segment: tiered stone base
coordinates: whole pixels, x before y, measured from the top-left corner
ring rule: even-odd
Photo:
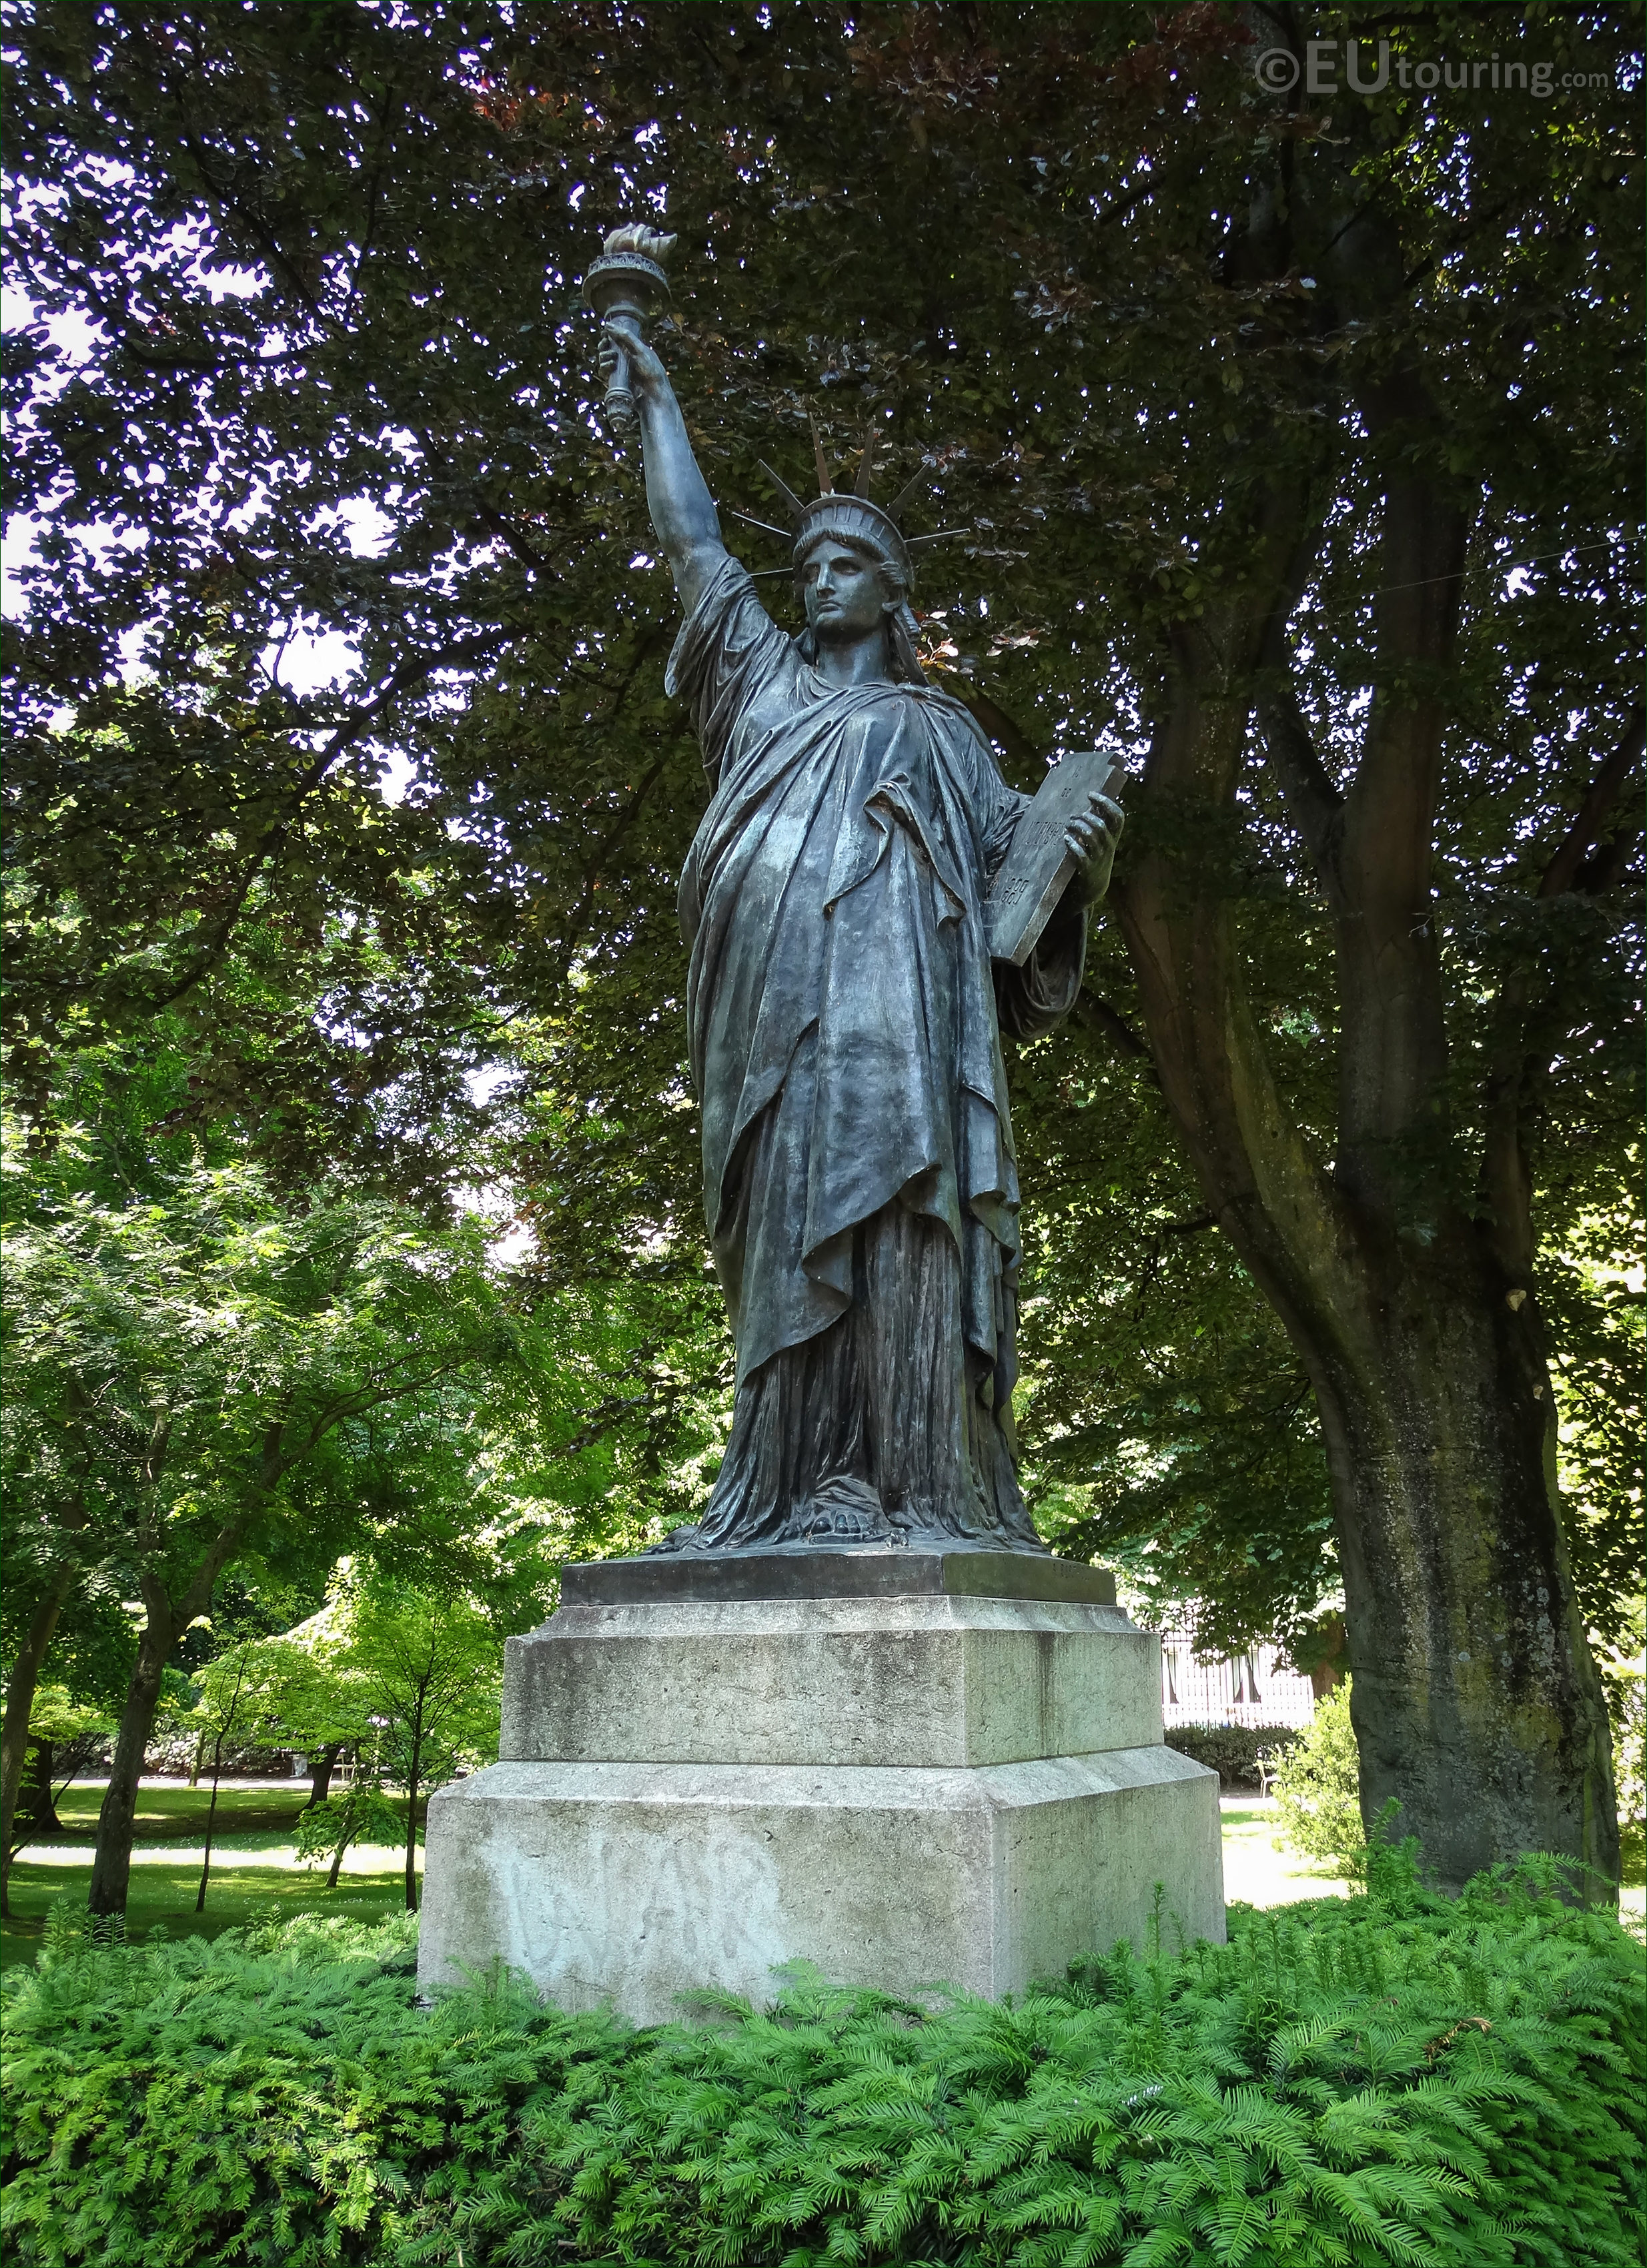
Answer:
[[[1158,1883],[1186,1936],[1224,1937],[1217,1777],[1162,1745],[1157,1640],[1133,1628],[1094,1572],[1013,1555],[885,1552],[770,1554],[719,1562],[616,1562],[576,1571],[559,1613],[508,1649],[501,1764],[437,1794],[430,1807],[419,1977],[428,1990],[501,1959],[568,2009],[610,2002],[640,2023],[669,2020],[681,1995],[709,1989],[768,2001],[786,1963],[808,1962],[831,1980],[914,1994],[945,1985],[997,1998],[1124,1936],[1142,1944]],[[1011,1595],[1032,1587],[1085,1591],[1086,1596]]]

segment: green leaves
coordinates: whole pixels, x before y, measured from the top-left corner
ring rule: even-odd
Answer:
[[[1431,1136],[1376,1156],[1409,1222],[1494,1211],[1481,1160],[1505,1125],[1539,1240],[1585,1616],[1620,1638],[1639,1558],[1634,1311],[1584,1261],[1596,1216],[1636,1215],[1639,971],[1619,805],[1599,814],[1572,890],[1540,887],[1629,723],[1640,551],[1618,502],[1640,448],[1619,376],[1639,335],[1636,121],[1624,18],[1540,16],[1535,36],[1556,64],[1592,41],[1616,83],[1540,107],[1471,87],[1290,107],[1261,92],[1239,11],[1070,8],[562,8],[551,40],[519,7],[386,11],[296,0],[144,13],[37,0],[18,27],[9,161],[24,188],[5,239],[15,292],[36,311],[5,358],[15,502],[44,520],[13,638],[7,937],[10,1071],[43,1141],[80,1107],[89,1049],[154,1107],[131,1123],[258,1154],[294,1204],[319,1185],[394,1192],[440,1219],[470,1182],[508,1189],[548,1297],[599,1283],[599,1311],[552,1315],[568,1387],[550,1459],[510,1451],[511,1499],[558,1542],[642,1533],[690,1511],[713,1456],[730,1351],[703,1260],[673,883],[705,797],[695,747],[660,688],[674,608],[651,555],[637,464],[601,431],[578,278],[609,225],[659,216],[680,232],[675,326],[661,342],[722,505],[762,511],[761,458],[799,480],[813,412],[837,460],[884,428],[891,479],[930,471],[910,526],[968,531],[925,554],[921,592],[948,681],[971,696],[1020,787],[1053,752],[1107,736],[1139,765],[1193,657],[1215,711],[1197,794],[1130,800],[1126,859],[1158,851],[1181,894],[1231,908],[1230,975],[1275,1087],[1239,1113],[1246,1135],[1335,1187],[1344,1072],[1340,970],[1316,857],[1250,708],[1288,694],[1335,796],[1366,755],[1371,715],[1430,703],[1445,745],[1417,903],[1391,933],[1435,938],[1448,1062]],[[1013,1066],[1028,1251],[1023,1438],[1033,1501],[1063,1550],[1109,1558],[1148,1596],[1205,1601],[1207,1643],[1233,1646],[1305,1619],[1336,1576],[1327,1472],[1309,1366],[1225,1239],[1157,1086],[1135,972],[1111,931],[1096,941],[1081,1020]],[[1378,549],[1397,482],[1469,519],[1457,652],[1385,652],[1379,625],[1416,583]],[[1433,9],[1391,30],[1398,57],[1476,51],[1480,18]],[[1265,532],[1279,497],[1300,534],[1285,606]],[[1287,617],[1256,672],[1240,663],[1249,612]]]
[[[1276,1786],[1277,1815],[1290,1845],[1303,1855],[1336,1861],[1347,1874],[1364,1870],[1367,1855],[1359,1799],[1358,1749],[1350,1712],[1351,1680],[1346,1675],[1318,1703],[1311,1723],[1284,1753]]]
[[[631,2033],[606,2014],[569,2018],[496,1977],[418,2009],[405,1927],[366,1933],[318,1920],[146,1952],[88,1949],[57,1931],[36,1970],[7,1977],[8,2234],[18,2261],[198,2267],[223,2258],[494,2264],[570,2257],[629,2263],[915,2264],[958,2257],[1084,2268],[1162,2260],[1271,2268],[1624,2266],[1637,2257],[1634,2170],[1642,2137],[1639,1949],[1612,1923],[1562,1907],[1531,1879],[1499,1875],[1454,1904],[1419,1898],[1405,1917],[1367,1899],[1232,1919],[1232,1944],[1142,1962],[1125,1948],[1007,2006],[968,2002],[926,2012],[795,1977],[770,2011],[722,2009],[712,2026]]]
[[[294,1840],[295,1855],[302,1863],[329,1863],[336,1853],[362,1842],[396,1849],[405,1839],[405,1816],[401,1809],[374,1786],[359,1782],[315,1805],[307,1806],[298,1817]]]
[[[320,1587],[338,1553],[359,1546],[392,1516],[403,1557],[451,1549],[452,1498],[467,1499],[467,1461],[450,1436],[485,1388],[532,1403],[531,1355],[504,1271],[489,1260],[480,1221],[442,1233],[388,1202],[322,1195],[303,1211],[278,1204],[258,1167],[192,1165],[143,1196],[109,1197],[85,1185],[70,1151],[28,1188],[29,1206],[6,1230],[8,1421],[4,1439],[15,1551],[43,1565],[65,1550],[92,1587],[155,1603],[184,1601],[204,1555],[226,1549],[269,1570],[283,1564]],[[199,1596],[185,1618],[210,1615],[210,1596]]]

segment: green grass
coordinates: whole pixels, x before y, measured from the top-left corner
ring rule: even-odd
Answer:
[[[178,1783],[141,1789],[128,1914],[128,1934],[139,1940],[158,1924],[172,1936],[214,1937],[225,1929],[311,1911],[367,1923],[404,1910],[403,1872],[398,1859],[377,1848],[350,1853],[336,1892],[326,1891],[324,1870],[298,1867],[290,1851],[295,1822],[308,1796],[306,1782],[222,1790],[219,1794],[211,1877],[204,1914],[194,1911],[210,1791]],[[70,1788],[57,1804],[65,1833],[31,1847],[55,1854],[18,1862],[11,1872],[11,1918],[0,1925],[0,1965],[33,1957],[50,1904],[61,1897],[77,1915],[85,1909],[101,1788]],[[1224,1799],[1223,1820],[1226,1897],[1265,1909],[1349,1892],[1325,1867],[1276,1848],[1274,1800],[1238,1797]],[[1621,1918],[1640,1932],[1643,1904],[1642,1837],[1638,1828],[1626,1843]]]
[[[404,1909],[403,1861],[378,1847],[349,1853],[336,1891],[327,1892],[324,1870],[299,1866],[291,1852],[294,1823],[308,1796],[306,1782],[219,1791],[206,1911],[195,1913],[210,1786],[192,1790],[181,1783],[141,1788],[127,1918],[128,1934],[139,1940],[159,1924],[171,1937],[210,1937],[254,1921],[314,1911],[368,1923]],[[78,1915],[86,1904],[101,1786],[70,1787],[56,1804],[63,1835],[41,1838],[11,1870],[11,1918],[0,1925],[0,1964],[32,1958],[42,1937],[47,1912],[59,1898]]]
[[[1351,1883],[1335,1875],[1330,1865],[1300,1857],[1283,1845],[1276,1847],[1278,1830],[1274,1800],[1239,1795],[1224,1797],[1222,1806],[1225,1899],[1267,1910],[1310,1899],[1351,1895]],[[1641,1822],[1626,1822],[1621,1832],[1621,1883],[1619,1904],[1620,1920],[1638,1937],[1647,1933],[1647,1867]]]
[[[1350,1886],[1328,1866],[1276,1847],[1278,1830],[1275,1799],[1239,1796],[1224,1798],[1222,1810],[1225,1899],[1266,1909],[1317,1898],[1347,1896]]]
[[[244,1849],[259,1847],[257,1837],[268,1845],[290,1843],[294,1823],[308,1798],[309,1783],[295,1779],[288,1783],[219,1789],[216,1834],[234,1835]],[[203,1837],[210,1796],[209,1783],[192,1789],[181,1782],[140,1787],[136,1837],[139,1846],[177,1842],[199,1845]],[[72,1785],[56,1804],[67,1842],[93,1841],[104,1791],[100,1784],[84,1788]]]

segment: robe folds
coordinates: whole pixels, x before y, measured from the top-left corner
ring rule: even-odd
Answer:
[[[728,556],[680,633],[665,681],[689,703],[714,790],[680,880],[692,1073],[702,1109],[705,1219],[737,1344],[733,1436],[703,1519],[664,1548],[723,1550],[835,1539],[966,1538],[997,1548],[1040,1549],[1016,1481],[1011,1413],[1019,1256],[1018,1182],[998,1027],[1028,1038],[1073,1004],[1085,958],[1085,911],[1067,900],[1023,969],[990,962],[982,903],[1027,800],[1009,789],[968,711],[941,690],[885,681],[832,688],[764,612],[746,571]]]

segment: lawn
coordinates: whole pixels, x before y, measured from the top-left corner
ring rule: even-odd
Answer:
[[[277,1912],[283,1916],[311,1909],[366,1921],[404,1908],[403,1858],[379,1847],[357,1848],[347,1854],[336,1891],[327,1892],[324,1869],[298,1865],[293,1853],[293,1825],[309,1794],[306,1781],[232,1785],[220,1789],[206,1911],[195,1913],[210,1788],[190,1789],[181,1782],[144,1782],[141,1787],[128,1909],[128,1933],[140,1939],[159,1925],[172,1936],[207,1936]],[[70,1787],[56,1803],[64,1832],[30,1845],[11,1870],[11,1918],[0,1925],[0,1963],[33,1956],[52,1902],[62,1897],[77,1916],[85,1910],[102,1785]]]
[[[1349,1896],[1351,1884],[1335,1876],[1329,1867],[1276,1847],[1277,1833],[1275,1800],[1238,1793],[1221,1798],[1225,1899],[1266,1909],[1319,1897]],[[1647,1874],[1640,1822],[1626,1825],[1621,1837],[1622,1882],[1619,1905],[1620,1919],[1639,1936],[1647,1929]]]
[[[159,1925],[171,1935],[207,1935],[278,1912],[323,1911],[364,1921],[404,1909],[403,1865],[398,1855],[373,1846],[349,1852],[336,1891],[326,1891],[324,1870],[298,1866],[292,1852],[293,1824],[309,1793],[306,1781],[232,1785],[220,1791],[206,1911],[195,1913],[209,1789],[150,1781],[142,1786],[128,1915],[129,1933],[140,1938]],[[0,1925],[0,1963],[33,1956],[51,1901],[62,1897],[77,1916],[85,1909],[101,1785],[71,1787],[57,1803],[65,1833],[33,1845],[11,1869],[11,1919]],[[1225,1899],[1264,1908],[1349,1893],[1349,1886],[1324,1867],[1277,1848],[1274,1800],[1237,1793],[1222,1798]],[[1641,1838],[1638,1832],[1628,1848],[1621,1917],[1640,1931],[1643,1913]]]
[[[1326,1866],[1276,1847],[1277,1830],[1275,1800],[1237,1793],[1221,1798],[1225,1900],[1268,1908],[1327,1896],[1347,1896],[1351,1887]]]

